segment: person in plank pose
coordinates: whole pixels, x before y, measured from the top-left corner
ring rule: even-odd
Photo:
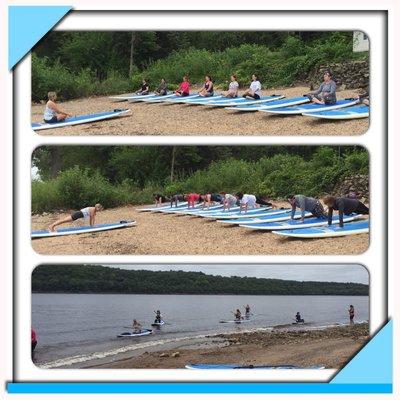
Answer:
[[[224,211],[226,210],[230,211],[230,208],[238,205],[238,197],[237,199],[236,195],[227,193],[222,193],[223,197],[223,201]]]
[[[196,193],[189,193],[188,195],[187,193],[186,199],[188,203],[188,208],[193,208],[195,207],[195,203],[200,201],[201,197],[200,198],[200,194]]]
[[[224,97],[233,98],[239,97],[238,96],[239,83],[237,82],[237,78],[235,74],[231,75],[231,83],[230,81],[228,92],[224,94]]]
[[[319,200],[311,197],[307,197],[303,195],[289,195],[287,199],[292,206],[291,217],[293,221],[295,214],[297,208],[300,208],[301,212],[301,218],[300,220],[302,224],[304,222],[305,214],[306,212],[310,212],[314,217],[321,218],[326,218],[326,214],[324,208]]]
[[[325,71],[323,78],[323,82],[316,91],[311,92],[306,95],[311,102],[318,104],[325,105],[329,105],[337,103],[336,94],[336,82],[332,78],[332,73],[329,71]]]
[[[257,75],[253,73],[252,77],[252,81],[249,88],[243,93],[243,97],[245,98],[249,97],[258,100],[261,98],[262,94],[261,87],[262,89],[261,84]]]
[[[56,92],[50,91],[47,96],[48,96],[48,101],[47,101],[44,113],[44,122],[47,123],[54,123],[63,121],[68,117],[72,117],[72,115],[65,112],[60,109],[59,108],[57,104],[56,105],[57,96]]]
[[[181,194],[176,194],[172,196],[171,197],[170,202],[170,206],[173,207],[173,206],[178,207],[178,203],[181,202],[185,201],[185,195]]]
[[[215,203],[222,203],[223,201],[223,197],[221,194],[217,193],[206,193],[205,195],[201,195],[201,200],[202,198],[203,202],[202,208],[205,209],[205,208],[209,209],[209,207]]]
[[[148,95],[150,91],[149,85],[146,79],[143,79],[142,81],[142,85],[140,89],[139,90],[135,92],[135,94],[140,95]]]
[[[162,206],[162,204],[170,201],[171,199],[161,194],[153,194],[154,199],[155,203],[155,206],[158,207]]]
[[[162,78],[160,83],[158,87],[154,92],[155,94],[160,96],[164,96],[168,94],[167,84],[165,79],[163,78]]]
[[[175,92],[175,95],[183,97],[189,96],[190,92],[190,85],[188,76],[184,75],[183,80],[179,87]]]
[[[324,204],[328,207],[328,225],[332,225],[332,218],[333,210],[339,211],[339,226],[342,227],[344,226],[343,219],[343,215],[349,215],[353,213],[357,214],[368,215],[370,209],[357,199],[347,197],[343,197],[325,196],[323,199]]]
[[[89,219],[90,226],[93,227],[95,222],[96,213],[102,210],[103,208],[101,204],[97,203],[92,207],[87,207],[80,210],[74,212],[67,217],[61,218],[49,226],[49,232],[55,232],[55,227],[60,225],[80,219]]]
[[[259,208],[260,206],[261,205],[257,204],[257,200],[255,195],[249,194],[238,193],[237,196],[240,202],[240,208],[239,212],[241,213],[242,211],[247,212],[248,208]]]
[[[203,88],[197,93],[202,97],[210,97],[214,95],[214,92],[212,78],[208,75],[206,75],[205,78],[205,82]]]

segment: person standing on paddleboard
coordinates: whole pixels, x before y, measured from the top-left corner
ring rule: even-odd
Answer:
[[[235,318],[235,321],[241,321],[242,317],[241,315],[241,311],[238,309],[235,310],[237,311],[233,313]]]
[[[203,88],[198,92],[199,96],[204,97],[210,97],[214,95],[213,83],[212,78],[208,75],[206,75],[205,78],[205,82]]]
[[[229,85],[228,92],[222,95],[224,95],[224,97],[231,98],[237,98],[238,96],[239,83],[237,82],[237,78],[235,74],[231,75],[231,81]]]
[[[348,310],[349,316],[349,321],[350,325],[353,325],[354,323],[355,310],[353,305],[350,305]]]
[[[47,101],[44,113],[44,122],[47,123],[54,123],[63,121],[68,117],[72,117],[72,115],[65,112],[59,109],[56,103],[57,97],[57,96],[56,92],[48,92],[48,101]]]
[[[289,203],[290,203],[292,207],[291,218],[293,221],[297,208],[300,208],[301,212],[301,218],[300,220],[302,224],[304,222],[305,214],[306,212],[310,212],[314,217],[321,218],[326,218],[326,214],[324,208],[319,200],[311,197],[307,197],[303,195],[289,195],[287,199]]]
[[[244,99],[245,98],[250,97],[256,100],[257,100],[261,99],[262,93],[261,88],[262,90],[261,84],[257,75],[253,74],[251,80],[252,78],[252,81],[250,85],[250,88],[246,90],[243,94]]]
[[[183,80],[179,87],[175,92],[175,95],[183,97],[189,96],[190,92],[190,85],[188,76],[184,75]]]
[[[92,228],[94,226],[95,222],[96,213],[102,210],[103,208],[101,204],[97,203],[94,207],[87,207],[80,210],[72,213],[67,217],[61,218],[49,226],[49,231],[54,232],[56,226],[81,219],[89,219],[89,223]]]
[[[316,91],[311,92],[305,95],[310,99],[311,102],[318,104],[325,105],[329,105],[337,103],[336,92],[336,82],[332,78],[332,73],[329,71],[325,71],[323,78],[323,82]]]
[[[248,303],[245,307],[245,313],[246,315],[250,315],[251,311],[250,305]]]
[[[332,225],[332,220],[333,210],[339,211],[339,226],[342,227],[344,226],[343,219],[343,215],[349,215],[353,213],[365,215],[369,215],[369,208],[357,199],[343,197],[325,196],[323,199],[324,204],[328,207],[328,225]]]

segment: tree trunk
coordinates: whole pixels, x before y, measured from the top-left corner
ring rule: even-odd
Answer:
[[[174,178],[175,159],[176,150],[176,146],[173,146],[172,151],[171,169],[170,177],[170,181],[173,182]]]
[[[130,56],[129,74],[129,77],[131,77],[133,73],[134,62],[133,61],[134,48],[135,40],[135,32],[132,32],[131,35],[131,39]]]
[[[61,160],[60,147],[56,146],[53,146],[50,151],[51,159],[51,176],[52,178],[56,178],[61,169]]]

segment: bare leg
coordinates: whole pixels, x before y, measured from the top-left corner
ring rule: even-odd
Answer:
[[[54,228],[59,225],[67,223],[73,221],[71,216],[67,216],[69,217],[62,218],[58,220],[49,226],[49,230],[50,232],[54,232],[55,230]]]

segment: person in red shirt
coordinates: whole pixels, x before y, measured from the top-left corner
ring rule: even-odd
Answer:
[[[190,92],[190,85],[188,76],[185,75],[183,78],[183,82],[180,84],[179,88],[175,91],[175,95],[183,97],[188,96],[189,96]]]
[[[33,357],[33,354],[37,344],[37,336],[35,330],[31,328],[31,353]]]
[[[199,201],[200,197],[200,195],[196,193],[189,193],[187,196],[188,208],[193,208],[195,207],[195,203]]]

